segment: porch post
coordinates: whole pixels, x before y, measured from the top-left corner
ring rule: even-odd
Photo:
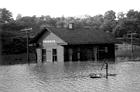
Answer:
[[[94,54],[95,62],[97,62],[97,47],[94,47]]]
[[[37,50],[36,48],[37,54],[37,63],[42,63],[42,50],[43,49],[39,48]]]
[[[71,48],[69,48],[69,61],[72,61],[72,56],[73,52]]]
[[[78,61],[80,61],[80,46],[78,49],[77,58],[78,56]]]

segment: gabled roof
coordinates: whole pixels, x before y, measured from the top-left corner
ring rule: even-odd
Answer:
[[[47,32],[51,32],[53,33],[63,40],[69,44],[102,44],[115,43],[115,37],[114,39],[113,35],[110,34],[100,30],[89,29],[85,28],[75,29],[59,28],[54,28],[50,27],[45,29],[44,29],[37,35],[36,36],[34,40],[34,41],[38,41],[38,38],[39,40],[41,36]]]

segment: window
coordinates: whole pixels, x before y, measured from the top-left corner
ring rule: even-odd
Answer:
[[[57,61],[57,49],[52,49],[52,56],[53,62]]]
[[[46,49],[42,49],[42,62],[46,61]]]
[[[107,53],[108,51],[108,47],[99,47],[98,50],[99,52],[103,52]]]

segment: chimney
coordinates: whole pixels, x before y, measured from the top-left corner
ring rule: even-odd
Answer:
[[[74,29],[74,23],[69,23],[68,25],[68,29]]]

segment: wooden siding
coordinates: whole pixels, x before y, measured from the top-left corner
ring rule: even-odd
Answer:
[[[47,62],[52,62],[53,61],[52,50],[52,49],[56,49],[57,51],[57,61],[59,62],[63,62],[64,60],[64,55],[63,51],[64,53],[63,46],[60,45],[66,45],[67,43],[60,38],[55,35],[56,34],[51,33],[43,39],[42,44],[43,42],[42,47],[44,49],[46,49],[46,57],[47,61],[46,59]]]
[[[110,43],[106,44],[105,43],[99,44],[89,44],[91,43],[85,44],[69,44],[60,38],[52,32],[48,32],[44,34],[37,42],[41,44],[40,49],[43,50],[41,49],[46,49],[46,62],[53,62],[54,58],[53,60],[53,49],[56,49],[57,51],[57,62],[72,61],[97,61],[106,59],[111,60],[115,60],[115,47],[114,43]],[[38,52],[38,58],[41,54],[41,52]]]

